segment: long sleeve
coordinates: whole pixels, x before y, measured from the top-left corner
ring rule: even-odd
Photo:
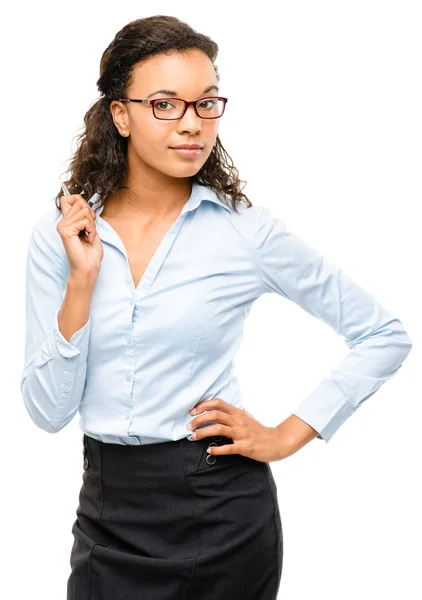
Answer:
[[[25,406],[33,422],[40,428],[50,433],[56,433],[72,420],[78,409],[81,399],[85,383],[90,327],[90,320],[67,341],[60,331],[58,325],[58,313],[65,295],[65,286],[62,275],[61,257],[57,242],[58,231],[45,217],[33,228],[29,243],[26,266],[25,310],[26,324],[25,359],[21,382],[21,392]]]
[[[266,291],[277,293],[294,302],[310,314],[324,322],[334,330],[337,335],[342,335],[350,351],[343,360],[300,404],[293,413],[318,431],[318,438],[328,442],[345,421],[388,380],[396,374],[412,347],[412,343],[400,320],[389,313],[372,295],[367,292],[338,267],[330,262],[286,227],[286,223],[275,217],[265,206],[260,209],[254,233],[255,250],[261,278]]]

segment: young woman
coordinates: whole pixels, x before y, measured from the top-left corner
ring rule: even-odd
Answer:
[[[85,129],[70,167],[69,194],[57,194],[55,206],[41,217],[32,232],[28,250],[26,300],[26,351],[22,385],[24,403],[35,425],[51,433],[59,432],[79,412],[83,435],[84,469],[70,562],[67,600],[113,600],[170,598],[188,600],[275,600],[282,572],[283,541],[276,486],[269,463],[292,455],[314,438],[327,442],[356,409],[399,370],[412,345],[402,323],[342,271],[299,238],[266,208],[254,206],[240,190],[240,181],[218,137],[218,127],[228,99],[221,95],[216,64],[217,44],[173,16],[155,16],[131,22],[119,31],[102,56],[98,86],[101,96],[85,114]],[[292,301],[342,335],[351,351],[342,362],[281,424],[266,428],[244,409],[232,361],[241,341],[243,324],[255,300],[265,293],[276,293]],[[86,201],[96,190],[101,195],[92,209]]]

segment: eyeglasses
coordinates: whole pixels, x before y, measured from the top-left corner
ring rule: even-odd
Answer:
[[[183,117],[189,105],[193,105],[197,115],[203,119],[214,119],[222,116],[228,99],[224,97],[213,97],[204,97],[195,101],[186,101],[180,98],[160,98],[151,100],[147,100],[130,98],[120,98],[119,102],[138,102],[152,105],[154,117],[161,120],[175,120]]]

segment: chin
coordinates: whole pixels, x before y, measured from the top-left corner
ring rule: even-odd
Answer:
[[[171,176],[182,178],[188,178],[193,176],[197,174],[203,166],[203,161],[200,165],[193,163],[189,165],[179,165],[179,168],[172,169],[172,173],[167,173]]]

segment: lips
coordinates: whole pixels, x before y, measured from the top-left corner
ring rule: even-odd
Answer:
[[[170,147],[173,149],[183,149],[192,150],[199,149],[203,148],[201,146],[196,144],[191,145],[185,144],[184,144],[174,147]]]
[[[202,151],[202,147],[191,148],[181,147],[177,147],[175,148],[169,148],[174,150],[179,156],[187,158],[193,158],[199,156]]]

